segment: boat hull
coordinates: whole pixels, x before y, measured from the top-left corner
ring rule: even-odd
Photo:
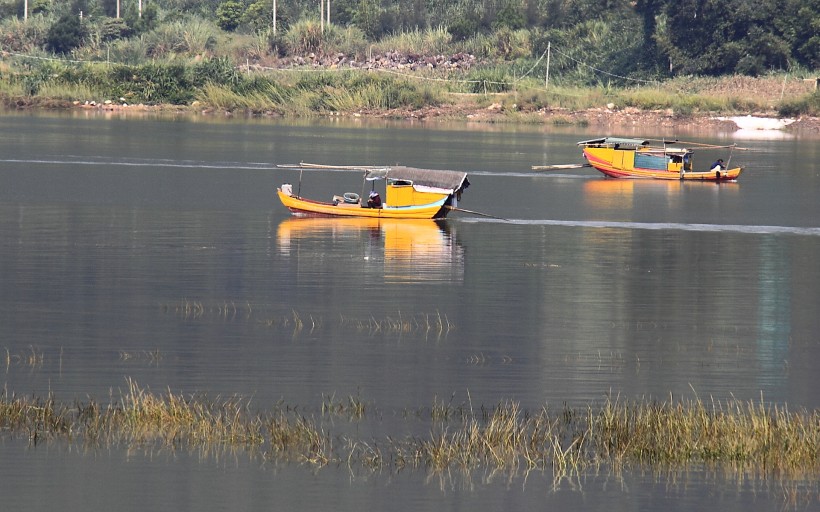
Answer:
[[[450,210],[446,206],[447,197],[429,204],[414,206],[371,208],[363,207],[359,204],[350,204],[342,202],[336,204],[302,198],[286,194],[279,188],[277,192],[279,198],[283,205],[295,215],[304,216],[355,217],[364,218],[409,219],[433,219],[444,218]]]
[[[730,169],[723,169],[719,171],[695,171],[663,170],[617,165],[617,159],[613,158],[615,151],[611,148],[600,148],[588,147],[583,149],[584,155],[589,164],[604,175],[615,178],[642,179],[678,180],[689,181],[735,181],[743,171],[742,166]]]

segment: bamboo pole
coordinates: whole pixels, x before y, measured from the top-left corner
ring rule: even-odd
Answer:
[[[446,205],[445,207],[449,210],[453,211],[457,211],[469,214],[490,218],[501,220],[509,222],[509,219],[504,218],[472,210],[469,210],[457,207]]]
[[[751,150],[751,148],[738,147],[736,144],[726,145],[716,145],[701,143],[684,141],[676,140],[672,141],[661,139],[646,139],[647,141],[651,141],[662,142],[665,144],[683,144],[692,146],[696,146],[715,149],[727,149],[732,148],[738,150]]]

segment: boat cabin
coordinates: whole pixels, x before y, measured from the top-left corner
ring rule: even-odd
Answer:
[[[610,165],[620,169],[644,169],[679,173],[683,171],[689,172],[693,169],[693,151],[686,148],[676,148],[668,147],[669,142],[662,147],[656,147],[650,146],[649,141],[638,139],[607,137],[605,138],[579,142],[578,144],[588,148],[599,148],[612,150],[606,153],[611,157]]]
[[[385,207],[404,207],[429,204],[453,196],[452,202],[454,203],[460,198],[461,192],[469,186],[469,182],[466,177],[466,173],[450,171],[431,170],[399,166],[386,169],[368,170],[365,175],[365,181],[385,180]]]

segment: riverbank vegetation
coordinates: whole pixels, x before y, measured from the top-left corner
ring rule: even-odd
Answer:
[[[294,462],[313,466],[344,465],[357,470],[385,470],[420,469],[434,472],[483,469],[494,471],[545,471],[557,477],[576,475],[605,466],[619,470],[628,467],[682,468],[692,465],[713,465],[784,478],[815,478],[820,468],[820,420],[817,411],[795,410],[762,402],[681,400],[629,401],[610,396],[601,404],[578,408],[524,410],[515,401],[486,406],[435,401],[431,406],[400,412],[407,422],[408,432],[389,432],[377,439],[361,438],[354,434],[334,432],[337,417],[356,423],[381,414],[359,397],[326,397],[311,415],[309,407],[280,404],[268,412],[252,412],[250,401],[237,397],[213,399],[205,396],[172,393],[156,394],[128,379],[125,390],[105,404],[92,399],[85,402],[61,403],[54,396],[24,397],[4,392],[0,399],[0,436],[27,439],[32,446],[45,442],[69,442],[91,447],[121,446],[203,450],[210,453],[240,449],[269,461]]]
[[[122,2],[111,0],[77,0],[71,3],[31,2],[26,13],[22,0],[0,1],[0,94],[9,105],[65,106],[84,101],[114,104],[170,104],[255,113],[300,115],[431,108],[464,105],[479,109],[495,106],[511,116],[546,109],[623,108],[668,109],[677,114],[774,112],[788,116],[820,114],[820,100],[813,79],[820,64],[820,39],[812,28],[820,19],[819,1],[765,2],[751,11],[744,2],[673,2],[665,0],[575,0],[560,2],[549,0],[415,1],[333,0],[329,11],[310,0],[279,1],[274,32],[271,0],[237,0]],[[754,80],[759,84],[756,93],[732,86]]]

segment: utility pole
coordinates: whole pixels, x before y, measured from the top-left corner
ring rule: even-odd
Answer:
[[[325,19],[324,10],[324,6],[325,0],[320,0],[320,21],[321,31],[323,34],[324,30],[324,23]]]
[[[275,37],[277,26],[276,22],[277,10],[277,1],[273,0],[273,8],[272,6],[273,14],[273,34]]]
[[[116,5],[116,19],[119,19],[120,17],[120,0],[117,0]]]
[[[330,5],[331,1],[329,0],[327,0],[327,10],[326,8],[327,24],[329,28],[330,26]]]
[[[549,78],[550,65],[551,47],[551,42],[548,42],[547,54],[546,69],[545,85],[545,89],[548,88]]]
[[[27,21],[28,15],[28,0],[24,0],[24,21]]]

